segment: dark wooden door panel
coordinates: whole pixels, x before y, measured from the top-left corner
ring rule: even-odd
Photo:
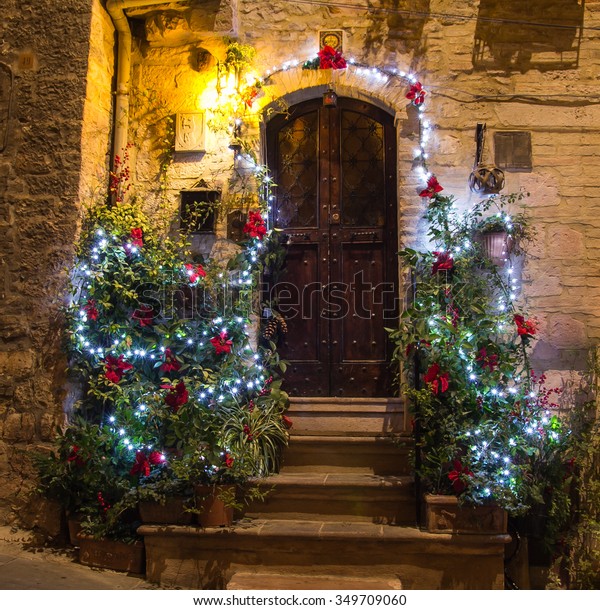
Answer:
[[[337,107],[323,107],[318,99],[289,108],[288,116],[275,117],[267,126],[268,162],[277,184],[272,214],[274,224],[288,235],[286,274],[272,292],[279,296],[278,308],[286,318],[289,330],[280,346],[281,356],[290,362],[284,385],[292,395],[386,396],[390,394],[390,347],[384,327],[392,324],[389,317],[397,288],[396,148],[393,118],[383,111],[364,102],[340,98]]]

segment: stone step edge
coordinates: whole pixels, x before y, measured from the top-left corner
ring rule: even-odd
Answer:
[[[292,574],[288,572],[270,571],[257,571],[250,569],[237,569],[227,583],[227,590],[328,590],[332,589],[343,590],[402,590],[401,583],[397,576],[385,575],[378,577],[372,577],[345,575],[304,573],[300,574]],[[306,587],[307,583],[316,586]],[[265,589],[265,582],[270,586]],[[320,585],[328,585],[326,588]],[[359,587],[355,585],[363,585]]]
[[[334,404],[338,405],[342,404],[347,405],[370,405],[403,404],[403,399],[396,397],[391,397],[387,398],[383,397],[376,398],[360,397],[298,397],[290,396],[290,404]]]
[[[137,531],[138,535],[151,538],[155,536],[184,537],[212,537],[217,536],[220,540],[241,538],[294,539],[314,540],[318,542],[346,540],[351,540],[355,543],[367,542],[390,543],[427,543],[427,553],[435,553],[437,544],[439,554],[447,554],[448,548],[457,545],[464,547],[477,547],[489,545],[508,544],[513,538],[508,534],[469,534],[435,533],[423,531],[413,526],[399,526],[363,523],[299,521],[267,519],[247,519],[228,527],[202,529],[198,526],[156,525],[141,525]],[[294,528],[290,531],[290,523],[294,523]]]
[[[329,415],[342,416],[346,415],[350,417],[356,414],[360,414],[373,417],[379,417],[395,415],[403,415],[405,412],[404,406],[400,405],[372,406],[374,405],[345,405],[341,408],[339,405],[325,404],[304,404],[300,405],[291,403],[287,411],[290,414],[309,414],[313,416],[324,416]]]
[[[398,433],[382,434],[381,432],[377,432],[370,435],[361,432],[354,434],[349,433],[331,434],[331,431],[321,435],[313,432],[304,434],[293,433],[293,428],[290,437],[290,443],[325,443],[340,444],[342,443],[372,445],[384,445],[400,449],[408,448],[396,445],[396,443],[406,443],[411,446],[414,443],[413,436],[405,436]]]
[[[323,481],[316,481],[305,473],[296,475],[284,473],[261,479],[253,479],[254,483],[260,485],[291,488],[310,488],[331,490],[335,488],[342,490],[347,489],[363,489],[396,490],[409,488],[414,482],[414,478],[409,475],[386,475],[354,474],[332,473],[334,480],[329,481],[326,474]],[[364,481],[356,481],[357,478],[364,478]],[[345,477],[352,480],[344,481]]]

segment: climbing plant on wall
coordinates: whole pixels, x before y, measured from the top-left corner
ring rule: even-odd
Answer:
[[[564,449],[569,432],[555,413],[558,388],[546,388],[544,376],[536,376],[529,364],[529,351],[537,330],[537,323],[522,310],[517,300],[517,277],[516,255],[531,236],[525,215],[508,213],[522,200],[523,194],[488,198],[462,213],[453,198],[442,193],[443,187],[431,175],[427,185],[421,192],[432,250],[421,251],[405,248],[400,255],[407,269],[411,270],[415,288],[414,293],[402,316],[399,328],[390,332],[397,343],[396,356],[407,374],[405,390],[412,404],[418,456],[416,469],[428,491],[456,495],[465,501],[477,504],[495,503],[517,514],[541,500],[549,479],[539,473],[541,465]],[[505,232],[505,260],[493,262],[484,247],[483,233],[492,226]]]

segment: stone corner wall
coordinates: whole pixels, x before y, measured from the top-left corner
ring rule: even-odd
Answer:
[[[84,116],[92,15],[101,10],[99,1],[65,0],[4,0],[0,25],[0,61],[14,72],[12,112],[8,120],[8,144],[0,159],[0,523],[13,521],[25,502],[35,479],[29,458],[34,450],[51,439],[64,418],[62,404],[66,361],[61,349],[62,329],[60,313],[67,285],[67,268],[71,264],[80,215],[79,203],[82,162],[82,123]],[[105,107],[97,117],[110,111]]]

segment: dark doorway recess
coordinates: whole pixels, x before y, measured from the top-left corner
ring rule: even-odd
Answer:
[[[396,136],[393,117],[381,109],[361,101],[341,97],[335,107],[324,107],[321,100],[312,100],[290,107],[289,114],[274,117],[267,125],[267,157],[276,185],[271,211],[273,224],[284,231],[287,251],[285,271],[278,284],[268,288],[278,301],[277,308],[286,318],[289,330],[281,339],[281,356],[291,363],[285,377],[286,390],[295,396],[391,396],[391,347],[384,327],[394,325],[398,312],[396,156]]]

